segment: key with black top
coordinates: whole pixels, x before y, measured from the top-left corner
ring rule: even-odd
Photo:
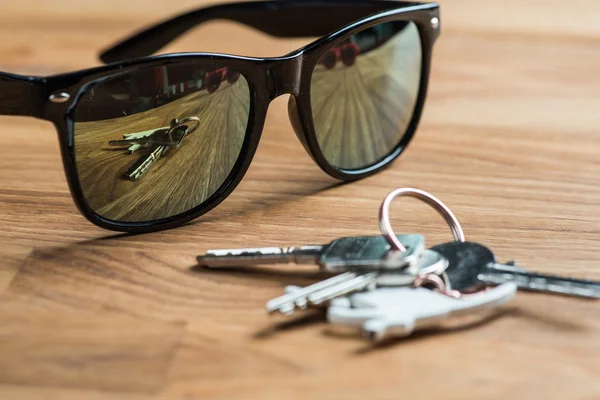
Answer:
[[[472,242],[451,242],[431,247],[434,251],[438,252],[448,260],[449,264],[445,272],[452,289],[460,291],[467,291],[483,285],[498,285],[508,282],[515,282],[519,288],[523,290],[589,298],[600,299],[600,282],[530,272],[515,265],[498,263],[492,251],[480,244]]]
[[[397,269],[406,268],[415,263],[419,256],[425,249],[424,235],[414,234],[396,236],[407,249],[406,253],[395,250],[390,251],[390,246],[383,236],[372,236],[348,237],[337,239],[326,245],[321,245],[294,247],[271,247],[248,249],[212,250],[197,258],[199,265],[208,268],[216,268],[239,267],[270,264],[284,264],[288,263],[303,264],[315,264],[325,271],[333,273],[346,272],[351,269],[374,270]]]

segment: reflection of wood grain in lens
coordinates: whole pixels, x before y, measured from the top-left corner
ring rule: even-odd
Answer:
[[[155,109],[129,116],[101,121],[75,123],[75,142],[77,167],[86,200],[99,215],[112,220],[129,221],[149,221],[176,215],[189,210],[203,202],[219,188],[230,172],[239,154],[247,125],[249,109],[249,90],[245,80],[241,78],[231,86],[224,82],[218,91],[210,95],[205,91],[197,92]],[[127,180],[123,174],[128,167],[145,153],[143,149],[131,154],[125,150],[108,146],[108,141],[122,138],[123,134],[147,130],[169,125],[170,119],[196,116],[201,119],[198,129],[184,139],[179,148],[172,148],[152,166],[150,170],[138,181]]]
[[[328,70],[321,65],[317,66],[313,74],[311,88],[311,97],[314,123],[320,145],[327,159],[335,166],[341,168],[354,169],[371,165],[386,156],[401,140],[411,119],[417,97],[420,80],[421,64],[421,50],[419,33],[415,25],[411,23],[387,42],[373,50],[358,56],[356,63],[349,68],[339,61],[334,69]]]

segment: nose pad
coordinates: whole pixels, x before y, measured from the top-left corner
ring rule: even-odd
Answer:
[[[307,152],[312,156],[312,154],[308,146],[305,133],[301,119],[298,112],[298,107],[297,102],[295,96],[291,95],[289,99],[288,106],[288,112],[291,123],[295,133],[299,140],[302,144]]]

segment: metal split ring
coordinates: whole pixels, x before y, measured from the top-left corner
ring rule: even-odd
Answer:
[[[170,133],[183,126],[187,127],[185,135],[187,136],[188,135],[195,131],[199,127],[200,123],[200,119],[198,117],[192,116],[194,117],[187,117],[180,120],[178,118],[176,121],[173,125],[169,127],[169,133]],[[195,124],[193,128],[194,129],[190,128],[190,122]]]
[[[406,249],[398,239],[391,225],[389,215],[389,209],[392,202],[396,197],[405,196],[415,197],[429,205],[441,215],[449,226],[456,241],[461,242],[465,242],[465,236],[461,226],[457,219],[450,209],[442,202],[432,195],[422,190],[411,188],[402,188],[392,191],[384,200],[380,209],[380,226],[383,235],[391,246],[396,249],[405,253]]]

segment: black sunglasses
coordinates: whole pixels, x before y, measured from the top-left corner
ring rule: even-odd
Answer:
[[[259,142],[269,103],[279,95],[290,94],[289,115],[298,138],[318,165],[332,177],[348,181],[366,177],[386,167],[406,148],[416,130],[425,99],[433,44],[439,33],[439,6],[433,3],[351,0],[282,0],[222,4],[186,13],[140,32],[101,54],[101,60],[111,65],[49,77],[34,77],[0,73],[0,115],[32,116],[52,121],[58,130],[64,167],[75,203],[87,219],[104,228],[129,232],[146,232],[178,226],[211,210],[230,194],[245,174]],[[214,19],[233,20],[278,37],[323,37],[283,57],[256,58],[204,53],[184,53],[147,57],[198,24]]]

